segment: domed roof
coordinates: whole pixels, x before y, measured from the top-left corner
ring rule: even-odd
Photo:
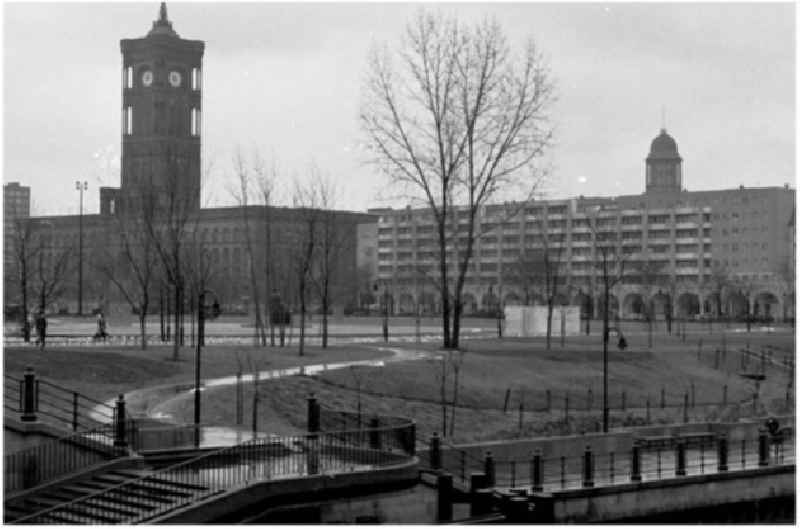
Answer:
[[[680,158],[675,140],[662,128],[659,135],[651,142],[650,152],[648,158]]]

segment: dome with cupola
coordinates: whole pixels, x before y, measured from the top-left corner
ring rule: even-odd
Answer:
[[[650,152],[648,158],[651,159],[657,158],[664,159],[671,159],[680,158],[676,142],[673,137],[667,133],[666,129],[662,128],[659,135],[651,142]]]

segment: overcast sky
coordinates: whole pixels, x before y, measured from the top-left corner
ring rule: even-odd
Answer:
[[[691,190],[793,183],[795,178],[795,13],[793,4],[473,4],[428,5],[466,20],[495,15],[517,50],[531,35],[548,57],[558,85],[559,100],[553,111],[558,135],[551,156],[555,171],[547,188],[548,198],[637,193],[644,189],[644,158],[661,125],[662,107],[666,108],[666,124],[684,159],[684,186]],[[384,185],[358,148],[364,139],[357,120],[360,87],[372,42],[397,45],[405,24],[420,5],[396,4],[169,3],[168,15],[180,37],[204,40],[203,158],[213,168],[203,198],[209,205],[230,203],[231,157],[237,146],[275,157],[286,170],[302,171],[312,159],[339,182],[342,208],[359,210],[387,204],[381,201]],[[121,82],[120,38],[144,37],[158,14],[158,2],[139,3],[5,3],[3,7],[4,179],[30,185],[36,214],[77,213],[76,178],[90,181],[85,211],[97,211],[99,185],[119,185]]]

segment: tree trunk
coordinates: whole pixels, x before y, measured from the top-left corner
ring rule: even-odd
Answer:
[[[546,329],[546,350],[550,351],[551,347],[552,323],[553,303],[553,298],[549,296],[548,301],[547,326]]]
[[[181,289],[178,281],[175,282],[174,289],[175,298],[174,313],[174,330],[173,353],[172,361],[179,361],[179,357],[181,334],[181,330],[180,325],[181,321]]]
[[[450,337],[450,349],[458,349],[459,345],[460,323],[462,308],[460,297],[456,299],[453,309],[453,322],[452,333]]]
[[[301,287],[300,300],[300,315],[301,319],[300,324],[299,349],[299,356],[303,356],[304,352],[305,326],[306,305],[305,295]]]
[[[322,308],[323,312],[322,317],[322,348],[327,348],[328,340],[328,298],[327,293],[323,296],[322,303]]]
[[[141,347],[142,351],[147,349],[146,323],[147,311],[145,305],[144,307],[140,307],[139,321],[140,327]]]

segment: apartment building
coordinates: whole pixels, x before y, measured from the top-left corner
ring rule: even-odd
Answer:
[[[653,141],[646,162],[646,190],[644,194],[615,197],[585,197],[520,204],[488,205],[478,212],[472,257],[465,280],[464,313],[493,312],[501,304],[544,303],[545,285],[531,285],[523,279],[525,267],[536,267],[529,259],[546,251],[558,264],[560,279],[559,302],[578,305],[597,318],[602,308],[603,255],[611,265],[609,275],[619,278],[609,296],[610,313],[625,318],[638,318],[649,308],[658,316],[670,311],[675,318],[724,314],[740,317],[748,312],[759,317],[780,319],[794,314],[794,279],[785,273],[793,260],[792,248],[784,242],[792,239],[795,190],[786,187],[746,188],[691,192],[683,189],[682,160],[674,140],[663,130]],[[436,311],[439,249],[435,223],[429,210],[408,208],[400,210],[372,210],[379,218],[377,236],[378,258],[377,286],[385,292],[395,312]],[[457,271],[457,257],[465,251],[468,238],[467,210],[454,208],[447,235],[451,278]]]

